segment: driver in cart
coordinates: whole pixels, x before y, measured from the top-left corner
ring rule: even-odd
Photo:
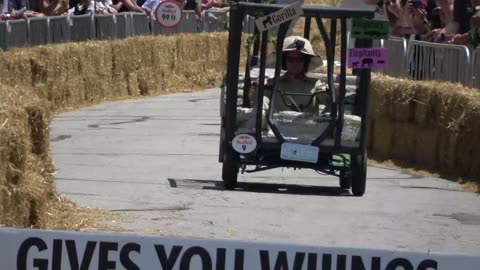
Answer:
[[[287,71],[279,78],[278,88],[273,106],[274,112],[293,111],[308,113],[317,115],[327,108],[329,98],[326,83],[314,78],[309,77],[307,73],[313,61],[322,63],[321,57],[314,52],[311,43],[306,39],[300,36],[289,36],[284,39],[282,51],[282,69]],[[265,90],[264,109],[267,109],[273,94],[273,80],[270,79]],[[251,99],[254,102],[253,106],[255,107],[257,89],[253,88]]]

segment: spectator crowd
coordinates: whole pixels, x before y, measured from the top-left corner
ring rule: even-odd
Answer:
[[[151,14],[162,0],[0,0],[0,20],[21,19],[33,17],[69,15],[97,14],[104,14],[124,12],[133,12]],[[196,14],[197,20],[200,20],[202,12],[208,10],[223,11],[227,12],[229,8],[226,0],[173,0],[179,3],[184,10],[194,10]]]
[[[377,10],[389,20],[391,35],[417,39],[425,41],[458,44],[476,47],[480,44],[480,0],[361,0],[368,4],[377,6]],[[132,12],[145,13],[149,15],[153,12],[161,0],[0,0],[0,20],[16,19],[45,16],[96,14],[105,14],[123,12]],[[202,16],[202,12],[206,10],[229,11],[227,0],[175,0],[186,10],[194,10],[198,21]]]
[[[377,6],[377,11],[386,17],[390,24],[391,35],[438,43],[446,43],[470,46],[474,48],[478,46],[480,42],[480,0],[363,0],[365,3]]]

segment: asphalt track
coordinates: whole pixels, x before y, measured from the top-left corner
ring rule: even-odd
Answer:
[[[338,180],[309,170],[275,170],[255,174],[241,175],[239,188],[234,191],[223,190],[221,180],[221,165],[217,160],[219,135],[218,88],[200,92],[176,94],[138,100],[131,100],[99,105],[62,114],[53,120],[51,135],[53,156],[57,170],[56,183],[58,191],[82,205],[104,208],[125,215],[126,219],[116,224],[132,232],[225,239],[258,240],[305,243],[334,246],[383,248],[416,251],[430,250],[434,251],[480,253],[480,196],[462,191],[460,186],[450,181],[413,175],[397,170],[369,166],[368,172],[367,193],[362,197],[352,197],[350,193],[337,188]]]

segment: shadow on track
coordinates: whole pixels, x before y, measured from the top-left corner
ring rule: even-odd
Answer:
[[[266,193],[277,194],[300,195],[327,196],[351,196],[350,191],[342,189],[338,187],[316,186],[304,185],[284,184],[249,182],[239,182],[234,190],[226,190],[223,185],[223,181],[213,180],[191,179],[184,179],[168,178],[171,187],[174,188],[200,189],[220,191],[243,192]]]

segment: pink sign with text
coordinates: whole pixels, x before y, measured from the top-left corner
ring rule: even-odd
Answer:
[[[349,52],[348,61],[348,67],[354,69],[383,69],[387,67],[387,48],[350,48],[348,54]]]

